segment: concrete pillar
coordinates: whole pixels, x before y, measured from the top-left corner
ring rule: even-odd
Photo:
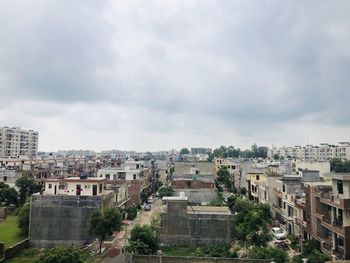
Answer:
[[[307,263],[308,259],[306,258],[301,259],[303,260],[303,263]]]
[[[336,262],[336,258],[337,259],[336,255],[332,255],[332,261],[335,262]]]
[[[337,235],[334,231],[332,237],[332,248],[333,250],[337,249]]]

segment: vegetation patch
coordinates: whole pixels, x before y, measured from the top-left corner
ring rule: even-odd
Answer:
[[[21,230],[19,228],[17,224],[17,216],[12,215],[8,215],[5,220],[1,223],[0,224],[0,241],[5,243],[5,248],[8,248],[25,239],[26,237],[25,235],[21,234]]]

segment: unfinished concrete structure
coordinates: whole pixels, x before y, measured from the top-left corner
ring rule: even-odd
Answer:
[[[188,206],[188,199],[182,191],[179,196],[171,197],[163,197],[163,201],[166,202],[166,207],[161,216],[161,226],[158,233],[162,243],[171,246],[187,246],[210,245],[210,246],[230,243],[232,239],[232,232],[234,221],[234,216],[231,212],[228,207],[193,206]]]
[[[89,234],[89,217],[94,210],[112,206],[114,202],[114,193],[109,193],[109,194],[97,196],[61,195],[45,195],[35,194],[31,196],[30,221],[29,232],[30,246],[41,248],[52,247],[56,245],[68,244],[72,244],[76,246],[80,246],[94,240]]]

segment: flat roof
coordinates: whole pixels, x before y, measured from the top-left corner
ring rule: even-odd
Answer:
[[[332,179],[345,180],[350,180],[350,173],[334,173],[330,174]]]
[[[162,199],[162,201],[187,201],[188,199],[187,197],[173,196],[164,196]]]
[[[231,213],[228,207],[222,206],[224,207],[208,206],[187,206],[187,212],[189,213],[208,214],[223,214],[230,215]]]
[[[42,181],[47,182],[57,182],[61,181],[66,182],[85,182],[89,183],[94,182],[102,182],[106,180],[107,179],[95,177],[89,177],[85,179],[81,179],[80,177],[67,177],[69,178],[59,179],[54,178],[50,179],[45,179]]]

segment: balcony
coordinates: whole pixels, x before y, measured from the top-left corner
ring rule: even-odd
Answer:
[[[276,212],[280,214],[282,213],[282,208],[274,204],[272,205],[272,209]]]
[[[332,255],[334,253],[332,253],[333,251],[332,250],[333,246],[331,241],[328,239],[322,243],[321,246],[321,250],[328,255]]]
[[[300,198],[301,199],[294,199],[295,206],[304,210],[306,209],[306,205],[305,200]]]
[[[307,223],[301,219],[297,218],[295,218],[295,222],[298,226],[306,228],[307,227]]]
[[[276,188],[273,189],[273,194],[282,199],[283,197],[282,192]]]

